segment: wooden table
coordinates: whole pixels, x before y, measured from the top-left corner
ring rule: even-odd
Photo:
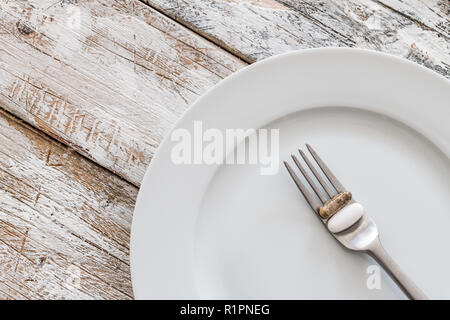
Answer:
[[[450,4],[448,0],[316,0],[115,0],[0,0],[0,299],[129,299],[133,297],[129,266],[129,239],[133,209],[140,182],[159,143],[174,123],[201,94],[225,77],[253,62],[280,53],[303,48],[334,46],[367,48],[390,53],[412,60],[450,78]]]

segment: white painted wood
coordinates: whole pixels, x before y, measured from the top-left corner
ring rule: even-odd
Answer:
[[[129,240],[132,215],[137,188],[59,143],[53,141],[20,122],[12,116],[0,111],[0,299],[128,299],[133,297],[129,269]],[[70,278],[79,274],[79,286],[69,286],[76,283]]]
[[[298,49],[331,46],[340,46],[372,49],[401,56],[421,64],[445,76],[450,78],[450,41],[449,2],[440,0],[416,0],[412,1],[392,0],[375,1],[371,0],[310,0],[304,1],[290,0],[142,0],[249,62],[257,61],[276,54]]]
[[[136,185],[140,182],[154,152],[166,132],[196,98],[221,79],[245,64],[183,27],[151,9],[137,0],[102,0],[73,2],[37,1],[22,1],[4,1],[0,3],[0,105],[12,113]]]

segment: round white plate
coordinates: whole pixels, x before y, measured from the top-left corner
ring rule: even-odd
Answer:
[[[430,298],[450,298],[450,125],[450,84],[446,79],[416,64],[384,54],[362,50],[329,48],[306,50],[277,56],[252,65],[221,82],[195,103],[175,127],[192,131],[194,121],[202,120],[203,129],[270,128],[280,129],[280,164],[306,142],[312,144],[341,181],[355,196],[377,223],[384,247]],[[347,299],[405,298],[383,271],[378,284],[376,264],[367,256],[346,251],[330,236],[311,210],[281,165],[277,175],[261,175],[259,165],[175,165],[171,159],[171,150],[177,143],[166,138],[152,162],[142,184],[133,219],[131,246],[131,267],[134,292],[137,299],[254,299],[340,298]]]

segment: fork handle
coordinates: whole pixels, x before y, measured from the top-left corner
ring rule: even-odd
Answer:
[[[409,299],[414,300],[429,300],[425,295],[414,283],[400,268],[398,265],[386,251],[383,247],[378,239],[377,239],[369,249],[368,254],[372,256],[384,269],[389,275],[397,284],[402,290]]]

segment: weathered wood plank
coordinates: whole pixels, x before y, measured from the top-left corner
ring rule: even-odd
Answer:
[[[21,0],[0,2],[0,104],[12,113],[136,185],[140,183],[146,168],[159,143],[167,131],[193,101],[202,93],[221,79],[244,65],[241,61],[142,3],[136,0],[42,1],[28,1]]]
[[[405,16],[409,19],[417,23],[422,25],[423,29],[433,30],[438,32],[448,39],[450,34],[450,2],[447,0],[410,0],[406,1],[398,0],[378,0],[378,2],[390,9],[397,12],[397,13]]]
[[[0,111],[0,299],[128,299],[133,297],[129,269],[129,239],[131,222],[137,188],[65,146],[43,135],[7,113]]]
[[[199,0],[142,0],[152,6],[249,62],[253,62],[277,54],[297,49],[330,46],[339,46],[365,48],[386,52],[410,59],[450,78],[450,2],[440,0],[414,1],[390,0],[351,0],[347,1],[333,0]]]

